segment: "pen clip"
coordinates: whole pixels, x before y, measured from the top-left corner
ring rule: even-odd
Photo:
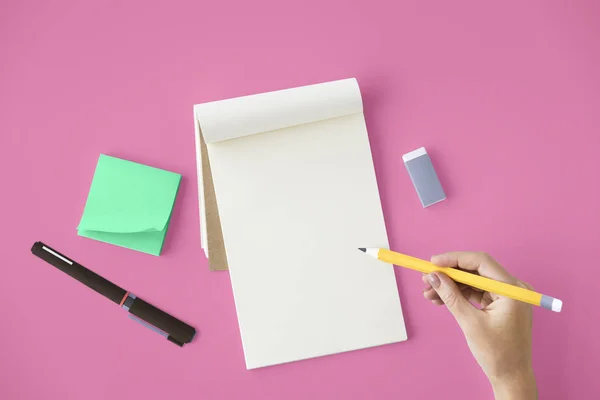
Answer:
[[[130,318],[136,322],[157,333],[166,338],[168,338],[169,334],[152,325],[141,319],[131,314],[129,314],[129,318]]]

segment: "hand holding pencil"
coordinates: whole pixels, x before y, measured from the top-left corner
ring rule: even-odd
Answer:
[[[532,336],[532,301],[524,302],[473,287],[450,279],[452,271],[490,279],[498,283],[506,284],[535,293],[531,286],[514,277],[490,256],[484,253],[466,252],[454,252],[433,256],[430,263],[425,261],[402,255],[385,250],[383,254],[374,254],[374,249],[360,249],[385,261],[417,270],[424,268],[433,271],[422,275],[423,282],[427,285],[423,292],[424,298],[437,305],[445,305],[454,317],[464,334],[468,345],[474,357],[487,376],[493,388],[496,399],[537,399],[537,390],[533,371],[531,346]],[[478,304],[481,308],[474,307],[472,303]],[[548,308],[552,308],[551,302]]]
[[[458,323],[464,334],[471,352],[489,379],[497,399],[512,398],[537,399],[537,391],[532,364],[532,307],[526,303],[485,291],[478,290],[463,284],[457,284],[442,273],[433,273],[423,276],[423,280],[427,285],[423,293],[424,297],[436,304],[445,304]],[[531,290],[531,286],[514,277],[488,254],[468,252],[451,252],[432,257],[432,263],[443,268],[458,268],[501,282]],[[474,307],[471,303],[479,304],[481,309]]]

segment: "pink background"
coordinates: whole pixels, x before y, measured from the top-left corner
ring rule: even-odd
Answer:
[[[394,248],[419,257],[454,249],[486,250],[539,291],[564,299],[562,314],[535,309],[533,359],[542,399],[591,398],[600,393],[599,315],[597,301],[600,224],[600,72],[600,3],[596,1],[298,1],[43,1],[3,0],[0,6],[0,97],[2,249],[0,287],[0,398],[5,399],[280,399],[434,399],[491,398],[491,391],[449,313],[422,300],[420,276],[410,271],[397,270],[409,338],[408,342],[246,372],[228,273],[210,273],[199,245],[198,209],[192,105],[201,102],[355,76],[361,85],[372,148],[390,240]],[[99,152],[179,172],[183,178],[163,256],[155,257],[78,237],[76,231]],[[31,255],[29,249],[39,239],[196,326],[201,334],[194,343],[181,349],[129,320],[116,306]],[[423,211],[399,156],[422,145],[428,147],[449,199]]]

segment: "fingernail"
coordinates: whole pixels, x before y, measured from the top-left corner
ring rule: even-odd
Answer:
[[[436,289],[439,288],[441,282],[440,281],[436,274],[432,273],[428,274],[428,279],[432,287]]]

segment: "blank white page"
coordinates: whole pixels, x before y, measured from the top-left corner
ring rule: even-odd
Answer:
[[[388,243],[363,114],[358,113],[207,144],[247,367],[249,369],[406,340],[406,332],[393,267],[378,261],[359,251],[358,247],[388,247]]]

